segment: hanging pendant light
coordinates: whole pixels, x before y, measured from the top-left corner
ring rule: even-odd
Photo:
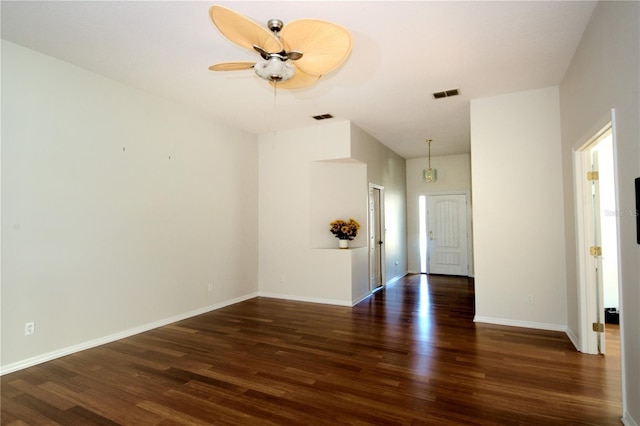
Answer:
[[[432,139],[425,140],[428,144],[428,168],[423,170],[423,181],[427,182],[428,183],[435,182],[437,178],[437,173],[436,169],[432,168],[431,165],[431,145]]]

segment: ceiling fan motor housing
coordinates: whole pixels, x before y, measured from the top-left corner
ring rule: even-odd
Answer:
[[[273,32],[276,34],[282,30],[284,24],[282,20],[276,19],[270,19],[267,23],[267,27]]]

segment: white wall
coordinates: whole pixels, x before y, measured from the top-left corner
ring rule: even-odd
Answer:
[[[565,330],[567,316],[566,301],[563,205],[558,87],[541,89],[471,101],[471,138],[476,307],[476,320],[490,322],[561,330]],[[528,303],[528,296],[533,296],[533,303]]]
[[[427,183],[422,180],[422,171],[427,168],[428,161],[427,157],[407,160],[406,166],[407,170],[407,230],[408,252],[408,270],[413,273],[420,273],[419,240],[419,211],[418,200],[419,196],[434,195],[450,193],[471,193],[471,161],[470,154],[431,157],[431,166],[437,170],[437,178],[435,182]],[[473,275],[473,258],[469,258],[471,275]]]
[[[404,188],[405,173],[404,160],[348,121],[337,121],[306,128],[289,130],[260,136],[259,172],[260,198],[259,207],[260,295],[350,306],[368,294],[368,251],[367,246],[368,182],[385,185],[385,203],[387,214],[387,269],[391,274],[404,273],[406,253],[405,243]],[[338,240],[329,233],[329,223],[336,218],[348,219],[353,217],[362,227],[350,250],[338,250]],[[366,143],[367,154],[357,150]],[[399,265],[395,266],[395,259],[400,259]]]
[[[351,248],[367,246],[367,231],[366,215],[363,211],[367,204],[367,192],[362,190],[366,185],[366,164],[352,161],[319,161],[310,163],[311,178],[310,183],[310,223],[319,225],[310,227],[310,243],[312,248],[336,249],[339,240],[328,231],[330,222],[337,219],[347,220],[358,217],[357,220],[361,227],[356,238],[349,243]]]
[[[594,125],[609,115],[611,108],[615,109],[616,121],[615,165],[618,189],[619,252],[621,269],[620,280],[621,322],[623,375],[623,406],[626,425],[640,424],[640,334],[640,247],[636,242],[634,179],[640,176],[640,61],[640,2],[599,2],[560,87],[562,127],[562,145],[565,197],[565,228],[566,234],[568,315],[569,327],[574,333],[579,334],[579,311],[577,291],[574,202],[573,191],[573,151],[586,141],[584,137],[593,136]]]
[[[349,121],[339,121],[306,128],[283,131],[261,135],[259,145],[259,277],[260,295],[346,305],[351,305],[351,250],[339,250],[337,239],[333,249],[323,248],[325,243],[318,239],[314,227],[326,232],[328,241],[333,238],[329,231],[329,222],[335,218],[324,219],[315,216],[311,225],[311,209],[316,201],[312,201],[313,196],[323,189],[323,182],[316,178],[319,172],[317,161],[349,158]],[[357,212],[350,202],[344,214],[352,217],[362,223],[366,218],[365,204]],[[350,182],[348,192],[353,190]]]
[[[69,64],[2,41],[2,360],[3,372],[89,345],[210,309],[257,294],[258,247],[257,242],[257,137],[217,124],[179,106],[145,94]],[[36,334],[24,336],[24,323],[35,320]]]
[[[407,274],[407,232],[406,211],[407,207],[406,186],[406,160],[382,144],[358,127],[352,123],[351,128],[351,157],[367,164],[367,177],[368,181],[366,190],[368,194],[368,182],[384,187],[384,212],[385,230],[384,243],[385,265],[385,281],[390,282]]]

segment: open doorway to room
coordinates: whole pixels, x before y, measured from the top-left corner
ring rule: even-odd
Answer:
[[[619,331],[618,260],[618,225],[615,176],[614,167],[614,137],[612,124],[608,123],[576,152],[576,210],[578,214],[579,264],[580,275],[581,351],[586,353],[607,354],[607,337]],[[619,349],[617,343],[611,347]]]
[[[615,169],[615,112],[612,110],[609,122],[592,136],[588,141],[574,152],[575,187],[578,251],[578,304],[580,320],[579,350],[584,353],[604,355],[608,371],[612,373],[610,379],[620,387],[625,376],[624,365],[621,360],[624,343],[620,330],[619,317],[619,262],[618,257],[619,241],[619,233],[616,174]]]
[[[616,190],[614,178],[613,141],[612,131],[610,131],[592,149],[592,156],[597,156],[599,165],[600,209],[599,213],[601,234],[600,243],[602,250],[602,277],[604,317],[605,327],[610,326],[615,329],[619,322],[619,298],[618,289],[619,285],[618,270],[618,242],[616,206]]]
[[[384,259],[384,221],[384,209],[383,205],[384,201],[384,187],[369,183],[369,269],[370,291],[373,292],[382,288],[385,282]]]

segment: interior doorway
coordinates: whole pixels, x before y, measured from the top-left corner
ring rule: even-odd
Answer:
[[[373,184],[369,184],[369,245],[370,291],[373,292],[383,287],[384,281],[384,211],[383,205],[384,201],[384,188],[378,185]]]
[[[578,215],[579,264],[581,325],[580,350],[585,353],[606,354],[606,336],[605,329],[608,323],[617,325],[619,319],[618,240],[618,222],[614,165],[614,134],[612,124],[608,123],[576,152],[576,204]]]

